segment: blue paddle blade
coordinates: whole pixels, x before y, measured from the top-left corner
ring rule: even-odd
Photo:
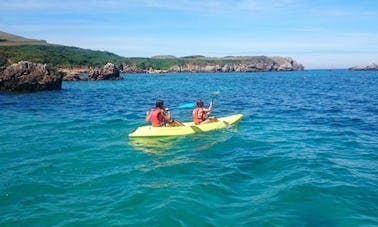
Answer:
[[[196,104],[194,103],[187,103],[183,104],[175,108],[191,108],[196,106]]]

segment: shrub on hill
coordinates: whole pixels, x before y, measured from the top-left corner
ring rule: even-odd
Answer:
[[[109,62],[113,62],[115,64],[119,64],[124,62],[125,58],[119,56],[109,52],[101,51],[95,51],[89,50],[73,47],[62,46],[58,45],[25,45],[21,46],[12,46],[0,47],[0,56],[3,56],[0,59],[0,65],[6,65],[12,63],[16,63],[23,60],[38,63],[46,63],[50,64],[54,66],[65,67],[86,66],[93,67],[97,67],[102,66]]]

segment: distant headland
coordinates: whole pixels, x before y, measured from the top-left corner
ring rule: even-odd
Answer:
[[[378,65],[373,63],[373,64],[365,66],[354,66],[349,68],[349,70],[354,71],[377,71],[378,69]]]

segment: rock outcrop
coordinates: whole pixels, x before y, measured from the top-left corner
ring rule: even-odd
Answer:
[[[295,71],[304,69],[303,65],[299,64],[291,58],[278,57],[268,58],[263,58],[259,59],[246,57],[244,60],[242,57],[235,57],[236,63],[228,63],[223,65],[206,63],[206,64],[190,64],[176,65],[169,68],[168,72],[208,72],[206,73],[215,72],[255,72],[278,71]],[[230,56],[229,60],[233,60]]]
[[[84,81],[88,80],[87,73],[88,75],[89,69],[87,68],[64,68],[60,70],[63,74],[63,81]]]
[[[66,74],[65,76],[64,74],[63,80],[66,81],[86,81],[89,79],[86,77],[82,75],[84,74]]]
[[[135,65],[127,65],[123,67],[123,72],[126,73],[144,73],[145,71],[141,69],[140,69]]]
[[[349,70],[356,71],[373,71],[378,70],[378,65],[376,64],[370,64],[372,65],[364,66],[356,66],[349,68]]]
[[[56,69],[48,66],[45,64],[39,64],[27,61],[22,61],[18,63],[10,65],[10,66],[4,69],[0,70],[0,91],[10,91],[29,92],[33,92],[47,90],[56,90],[61,89],[62,85],[62,80],[63,74]]]
[[[120,71],[115,65],[111,63],[107,63],[103,68],[99,69],[92,70],[89,72],[88,79],[91,80],[120,80],[124,79],[120,76]]]

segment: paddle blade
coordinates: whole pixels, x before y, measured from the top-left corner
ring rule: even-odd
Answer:
[[[211,94],[214,96],[218,96],[220,92],[219,91],[215,91]]]
[[[194,103],[187,103],[183,104],[177,107],[177,108],[181,109],[182,108],[192,108],[196,106],[196,104]]]

